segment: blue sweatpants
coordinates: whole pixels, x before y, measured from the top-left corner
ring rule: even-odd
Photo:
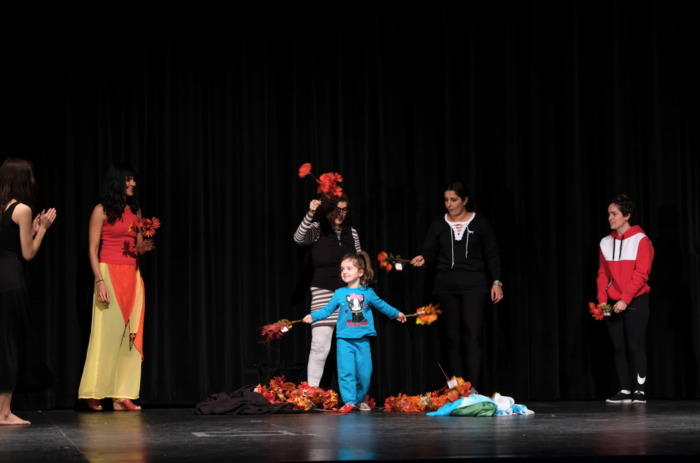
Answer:
[[[353,404],[357,406],[364,402],[369,389],[372,371],[372,363],[369,337],[355,339],[347,339],[337,338],[337,361],[340,391],[342,399],[345,404]]]

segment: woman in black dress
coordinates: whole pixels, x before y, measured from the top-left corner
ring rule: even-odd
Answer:
[[[433,292],[443,312],[438,326],[442,343],[445,350],[451,374],[471,382],[474,393],[481,384],[481,377],[484,311],[489,299],[496,304],[503,298],[500,261],[497,243],[489,222],[480,214],[473,212],[466,187],[460,182],[452,182],[445,187],[444,198],[447,213],[433,221],[425,239],[423,253],[412,260],[412,265],[420,267],[426,262],[437,262],[437,273]]]
[[[31,164],[25,160],[9,158],[0,166],[0,425],[27,425],[31,423],[21,419],[12,413],[10,407],[13,391],[38,391],[48,388],[56,379],[42,358],[28,315],[29,300],[24,277],[24,262],[32,259],[37,253],[47,230],[56,218],[56,210],[43,211],[32,221],[32,210],[34,199],[34,181]]]

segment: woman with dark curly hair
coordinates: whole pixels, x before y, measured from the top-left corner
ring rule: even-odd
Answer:
[[[336,290],[344,286],[341,276],[340,265],[345,255],[361,251],[358,233],[350,224],[350,200],[345,194],[329,199],[324,196],[322,201],[311,200],[308,211],[293,237],[299,246],[311,246],[311,257],[314,273],[310,286],[312,296],[311,305],[311,313],[316,312],[328,304]],[[325,319],[312,324],[312,341],[307,369],[309,385],[315,387],[319,386],[323,373],[326,360],[331,348],[333,332],[338,318],[337,310]]]
[[[144,286],[139,267],[139,257],[154,248],[153,239],[145,239],[136,224],[141,218],[136,193],[136,171],[126,164],[118,163],[111,167],[103,184],[103,191],[91,216],[89,228],[89,258],[95,278],[92,327],[87,356],[79,390],[79,398],[87,400],[88,407],[96,411],[102,411],[101,398],[112,398],[114,411],[134,411],[141,409],[131,401],[139,398],[143,339],[143,326],[145,306]]]
[[[629,403],[646,403],[645,393],[646,371],[645,336],[649,313],[649,294],[650,288],[647,283],[654,255],[654,250],[650,240],[638,225],[631,225],[630,221],[634,216],[635,203],[625,195],[619,195],[610,202],[608,209],[608,219],[612,232],[601,240],[599,252],[600,267],[598,273],[597,283],[599,304],[604,304],[610,300],[615,314],[607,314],[606,324],[614,347],[615,362],[621,389],[617,394],[605,401],[612,404]],[[628,356],[632,364],[635,386],[633,395],[630,386],[630,376]]]
[[[426,262],[437,262],[437,271],[433,293],[440,304],[443,313],[438,327],[442,346],[445,351],[451,374],[463,378],[472,384],[472,393],[481,385],[481,378],[484,311],[489,301],[497,304],[503,297],[499,251],[494,233],[488,220],[481,214],[474,213],[465,184],[458,182],[452,182],[444,188],[444,203],[448,213],[434,220],[426,236],[422,254],[411,260],[412,265],[420,267]]]

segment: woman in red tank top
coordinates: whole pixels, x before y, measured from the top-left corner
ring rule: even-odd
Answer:
[[[89,230],[89,256],[95,279],[92,328],[87,356],[79,390],[79,399],[87,399],[88,407],[96,411],[102,411],[101,398],[112,398],[114,411],[136,411],[141,409],[131,401],[139,398],[143,339],[143,326],[145,307],[144,287],[139,266],[139,257],[154,248],[153,239],[144,239],[142,234],[135,225],[142,215],[135,194],[137,172],[128,165],[119,163],[112,166],[103,185],[104,190],[91,216]]]

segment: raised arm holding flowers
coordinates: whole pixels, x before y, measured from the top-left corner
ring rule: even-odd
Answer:
[[[308,209],[294,236],[295,242],[301,246],[309,246],[310,264],[313,268],[313,275],[310,282],[305,281],[299,282],[300,293],[310,286],[311,294],[311,313],[315,312],[325,306],[331,299],[335,290],[343,286],[340,277],[340,264],[344,255],[361,251],[358,232],[350,225],[351,209],[350,199],[337,184],[343,180],[339,173],[326,173],[317,178],[311,173],[312,165],[307,163],[299,168],[299,178],[310,176],[315,179],[317,184],[317,192],[321,194],[320,198],[311,200]],[[308,365],[308,381],[311,386],[319,386],[322,377],[326,360],[331,347],[331,342],[338,314],[336,310],[329,318],[312,324],[312,339]],[[289,325],[271,324],[266,332],[273,340],[282,336],[282,330]]]

